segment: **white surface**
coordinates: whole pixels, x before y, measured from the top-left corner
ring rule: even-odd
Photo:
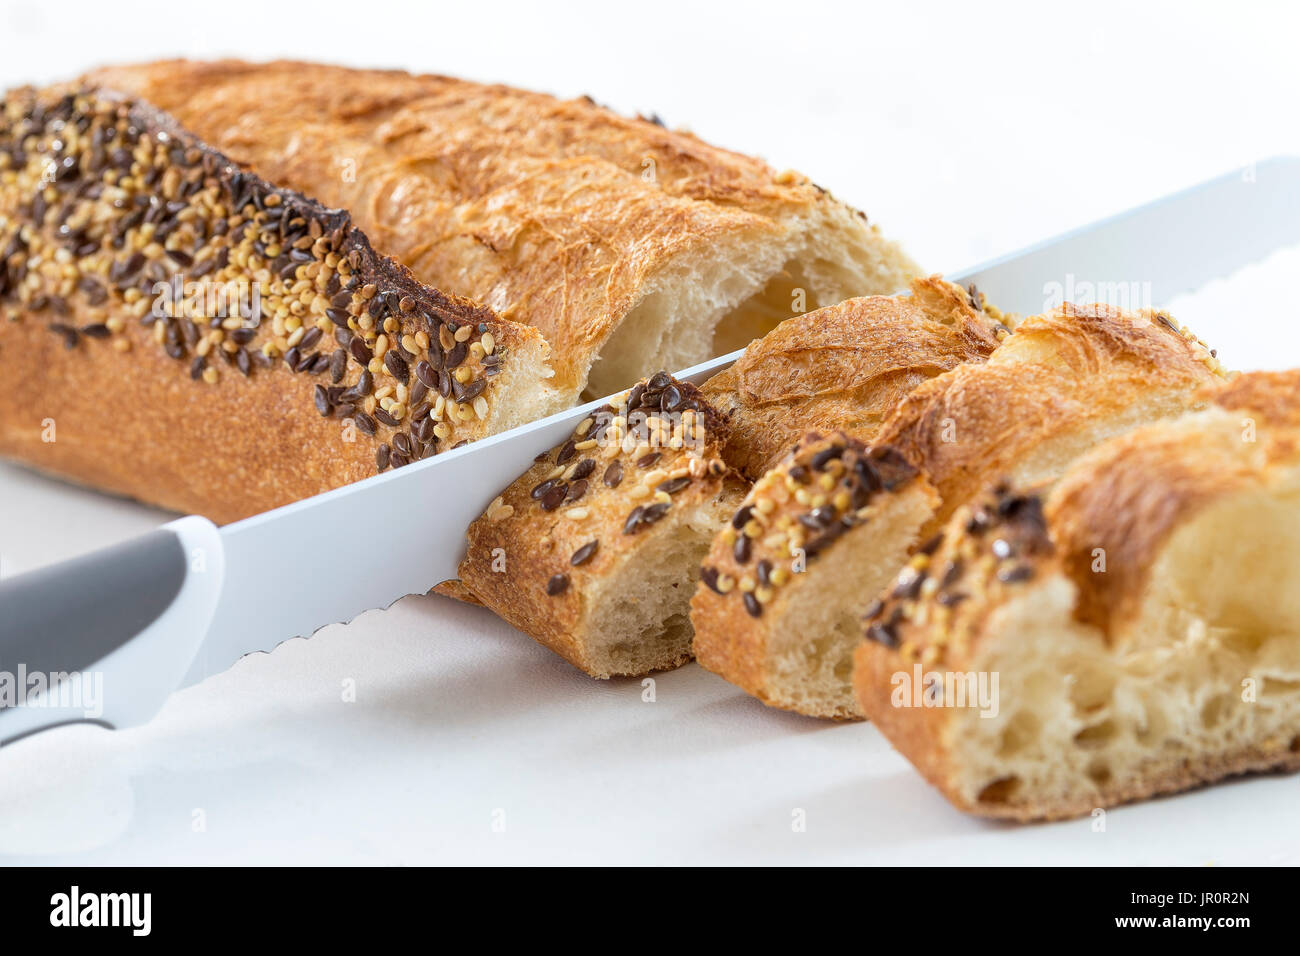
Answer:
[[[644,703],[638,681],[594,683],[482,611],[425,596],[285,645],[175,696],[152,724],[122,733],[67,727],[0,750],[0,859],[19,862],[591,862],[1201,863],[1300,862],[1293,819],[1300,778],[1260,778],[1110,812],[1105,833],[1093,833],[1090,820],[1027,828],[984,824],[953,812],[868,725],[828,725],[767,709],[693,665],[656,678],[656,702]],[[1285,6],[1089,4],[1072,13],[1033,6],[748,4],[728,12],[707,4],[471,5],[380,13],[381,2],[351,6],[381,25],[371,30],[322,11],[225,2],[217,30],[203,9],[157,3],[151,9],[3,3],[3,85],[63,78],[96,63],[168,55],[288,55],[451,73],[596,98],[626,112],[656,112],[715,141],[803,171],[866,210],[929,267],[954,270],[1271,154],[1300,152],[1300,128],[1292,120],[1300,69],[1292,49],[1298,22]],[[7,575],[122,539],[168,516],[0,465],[0,574]],[[1291,292],[1300,254],[1294,249],[1172,307],[1234,367],[1300,366],[1300,305]],[[807,832],[791,832],[795,810],[806,811]],[[344,681],[355,681],[356,702],[343,702]]]

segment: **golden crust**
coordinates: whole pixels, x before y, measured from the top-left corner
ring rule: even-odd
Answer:
[[[1297,377],[1300,371],[1290,370],[1277,372],[1254,372],[1236,376],[1226,384],[1214,384],[1205,388],[1203,396],[1220,408],[1248,413],[1252,426],[1256,424],[1285,427],[1300,427],[1300,404],[1297,400]],[[1247,422],[1243,417],[1242,426],[1247,427]]]
[[[972,801],[958,784],[961,756],[953,751],[954,709],[894,707],[892,677],[919,664],[958,673],[972,669],[984,645],[999,638],[999,611],[1012,600],[1063,578],[1073,596],[1072,618],[1117,654],[1143,635],[1135,633],[1141,603],[1154,584],[1152,573],[1173,533],[1210,505],[1242,491],[1269,488],[1282,470],[1293,471],[1300,459],[1300,372],[1246,374],[1203,392],[1212,407],[1174,420],[1146,426],[1113,439],[1077,461],[1055,488],[1020,491],[1001,485],[955,512],[926,559],[903,571],[888,593],[867,612],[867,637],[855,655],[854,686],[861,707],[893,745],[959,808],[982,815],[1022,820],[1074,817],[1092,809],[1173,792],[1246,772],[1300,769],[1295,749],[1246,745],[1235,752],[1188,759],[1175,769],[1100,787],[1100,794],[1058,794],[1054,798]],[[1270,427],[1252,434],[1252,421],[1267,421]],[[1098,553],[1105,557],[1105,573],[1097,573]]]
[[[591,651],[591,641],[609,636],[590,633],[597,586],[626,568],[633,568],[647,543],[667,528],[666,515],[725,496],[739,498],[744,485],[721,458],[729,424],[694,388],[661,372],[623,394],[618,405],[604,405],[578,426],[569,440],[546,454],[511,484],[469,528],[467,553],[459,569],[462,586],[495,613],[593,676],[608,677],[624,673],[605,670]],[[689,658],[684,656],[660,662],[659,667],[676,666]]]
[[[984,361],[1007,330],[982,310],[973,307],[971,294],[937,276],[913,281],[911,296],[876,296],[859,298],[789,319],[749,346],[735,365],[710,379],[702,388],[712,402],[732,416],[732,437],[727,450],[728,460],[754,481],[774,466],[805,431],[838,431],[867,442],[900,400],[917,386],[963,363]]]
[[[751,489],[730,523],[714,538],[691,607],[695,655],[700,664],[772,706],[792,708],[770,688],[769,646],[782,619],[783,590],[795,573],[810,573],[823,562],[833,567],[837,540],[846,535],[870,533],[872,507],[881,497],[911,482],[916,470],[888,447],[871,448],[840,432],[825,437],[810,432],[777,467],[771,470]],[[851,712],[835,712],[816,716],[853,717]]]
[[[459,291],[541,331],[554,348],[558,386],[582,389],[594,354],[660,275],[682,259],[719,247],[766,241],[783,234],[791,217],[826,216],[858,235],[861,244],[885,243],[853,212],[801,177],[778,174],[760,160],[720,149],[647,120],[624,118],[585,99],[562,101],[546,95],[443,77],[300,63],[191,62],[178,60],[98,70],[92,80],[136,93],[161,105],[227,153],[268,178],[350,210],[375,242],[430,284]],[[894,291],[880,282],[860,292]]]
[[[0,346],[8,376],[0,405],[0,452],[39,469],[175,510],[204,514],[221,523],[241,518],[374,474],[379,456],[393,465],[493,431],[498,401],[509,416],[512,391],[503,387],[518,359],[541,370],[546,346],[535,330],[499,319],[487,309],[418,284],[405,268],[376,254],[349,217],[242,171],[145,102],[96,95],[74,85],[41,90],[22,88],[6,95],[0,135],[0,313]],[[462,366],[488,413],[446,425],[446,436],[415,442],[415,400],[390,427],[374,392],[398,384],[393,374],[377,367],[372,388],[346,399],[363,370],[342,337],[377,341],[356,331],[356,316],[378,301],[375,322],[392,324],[387,334],[395,350],[412,335],[467,329]],[[155,319],[156,280],[197,280],[206,270],[206,283],[242,283],[261,292],[261,325],[236,308],[212,317],[195,302],[177,301]],[[493,340],[499,379],[469,350]],[[328,306],[353,326],[351,333],[326,316]],[[411,368],[431,353],[402,353]],[[44,179],[51,155],[58,172]],[[333,360],[344,351],[337,379]]]
[[[482,606],[482,602],[459,580],[454,579],[438,583],[430,592],[465,603],[477,606]]]
[[[1195,389],[1223,381],[1223,369],[1205,345],[1158,312],[1129,313],[1103,305],[1079,306],[1067,304],[1053,312],[1023,320],[986,363],[963,364],[908,393],[877,433],[876,441],[896,447],[930,480],[944,502],[925,534],[934,532],[959,504],[972,498],[999,478],[1026,466],[1046,440],[1078,441],[1080,453],[1091,445],[1091,429],[1129,416],[1132,409],[1152,408],[1147,417],[1172,414],[1196,405]]]

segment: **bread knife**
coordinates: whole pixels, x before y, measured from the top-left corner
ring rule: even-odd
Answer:
[[[598,400],[407,466],[219,528],[200,516],[183,517],[125,543],[0,581],[0,745],[63,723],[90,721],[119,729],[148,721],[172,692],[224,670],[245,654],[270,651],[283,641],[388,605],[456,576],[468,526],[499,492],[606,400]],[[1300,240],[1300,157],[1270,159],[953,275],[951,281],[975,286],[1003,311],[1029,315],[1045,310],[1055,287],[1099,290],[1137,281],[1153,304],[1193,290]],[[677,377],[699,384],[739,358],[739,350],[677,373]],[[99,689],[94,710],[88,709],[77,684],[93,677]],[[346,551],[339,548],[340,532],[360,526],[371,533],[347,536]]]

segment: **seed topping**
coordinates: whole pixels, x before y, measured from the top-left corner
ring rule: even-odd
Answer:
[[[144,104],[104,97],[88,89],[65,94],[21,89],[8,94],[0,111],[0,321],[42,320],[67,349],[107,346],[125,355],[135,346],[151,346],[180,363],[181,374],[211,386],[283,370],[306,379],[304,396],[322,416],[353,419],[358,430],[389,445],[388,466],[399,466],[475,436],[491,409],[491,383],[508,348],[481,315],[465,321],[466,307],[396,276],[343,214],[267,184],[182,132],[162,128],[155,113]],[[441,409],[433,426],[419,427],[430,409],[413,410],[432,391],[446,397],[454,392],[459,406],[452,415]],[[375,378],[400,390],[385,396],[375,392]],[[451,342],[444,348],[439,330],[451,328]],[[423,392],[412,387],[412,366]],[[456,379],[436,373],[455,368]]]

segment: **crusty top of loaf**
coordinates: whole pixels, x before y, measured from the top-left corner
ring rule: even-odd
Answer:
[[[1203,508],[1229,494],[1253,487],[1266,488],[1276,467],[1293,468],[1300,457],[1300,433],[1290,411],[1300,402],[1300,372],[1242,374],[1212,392],[1210,408],[1134,430],[1113,439],[1078,460],[1055,488],[1017,489],[1001,483],[955,513],[940,536],[933,539],[868,614],[867,636],[876,643],[899,650],[905,660],[960,662],[968,659],[985,633],[985,624],[1004,599],[1054,573],[1065,574],[1076,590],[1074,617],[1111,642],[1128,634],[1122,623],[1134,620],[1159,555],[1173,533]],[[1105,573],[1097,571],[1098,555],[1104,555]],[[1256,417],[1265,427],[1252,428]]]
[[[670,130],[650,120],[624,118],[586,98],[564,101],[542,94],[442,77],[284,61],[263,63],[171,61],[98,70],[91,80],[144,96],[259,173],[349,209],[378,246],[405,263],[424,281],[461,291],[510,317],[538,327],[555,349],[558,384],[582,384],[595,351],[636,302],[647,276],[687,250],[705,251],[723,238],[761,240],[781,233],[783,218],[834,209],[850,228],[869,229],[821,189],[799,177],[779,174],[760,160],[711,146],[688,133]]]
[[[762,338],[752,343],[735,365],[710,379],[702,389],[719,408],[731,413],[734,428],[727,452],[729,460],[754,481],[776,464],[805,431],[838,431],[867,442],[902,398],[920,384],[964,363],[984,361],[1009,330],[983,311],[982,299],[936,276],[913,281],[911,296],[874,296],[858,298],[786,320]]]
[[[1202,394],[1217,406],[1226,410],[1246,412],[1252,419],[1259,419],[1259,423],[1271,426],[1285,426],[1300,427],[1300,370],[1290,370],[1275,372],[1254,372],[1235,376],[1225,384],[1207,385]]]
[[[1222,366],[1208,348],[1165,315],[1154,311],[1128,312],[1104,305],[1078,306],[1067,304],[1049,313],[1024,320],[985,363],[962,364],[912,390],[878,431],[875,441],[895,447],[930,480],[945,502],[931,531],[958,505],[1052,450],[1055,442],[1088,441],[1090,432],[1130,418],[1140,421],[1194,407],[1198,388],[1225,380]],[[1061,464],[1044,459],[1039,469],[1050,472]]]

